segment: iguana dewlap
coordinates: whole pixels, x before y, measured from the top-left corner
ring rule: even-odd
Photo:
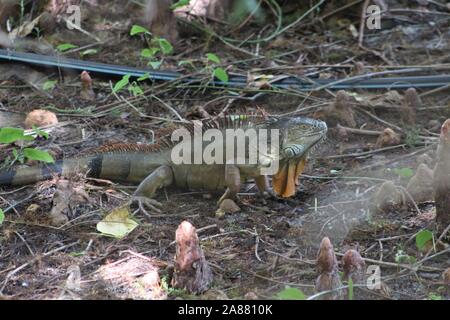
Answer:
[[[265,157],[265,163],[259,162],[252,164],[237,164],[224,158],[225,164],[208,164],[204,162],[200,164],[175,164],[172,155],[172,150],[178,143],[172,142],[170,134],[161,138],[157,143],[145,145],[121,143],[103,146],[76,157],[59,160],[50,165],[41,165],[0,172],[0,185],[24,185],[51,178],[55,175],[66,176],[76,172],[86,172],[88,176],[92,177],[124,182],[140,183],[133,196],[150,199],[160,187],[175,185],[181,188],[211,190],[226,190],[219,202],[227,198],[234,198],[240,189],[241,182],[250,178],[254,179],[259,190],[263,193],[268,188],[266,175],[261,174],[261,168],[274,161],[279,161],[279,168],[277,173],[273,175],[273,190],[278,196],[289,197],[295,194],[298,179],[304,168],[309,150],[326,137],[327,125],[322,121],[301,117],[265,119],[257,116],[227,116],[211,120],[203,120],[201,130],[214,129],[224,132],[228,129],[278,129],[280,137],[279,152]],[[193,132],[193,123],[182,124],[189,132]],[[201,141],[202,151],[206,148],[209,142]],[[237,154],[241,158],[248,159],[248,151],[244,154]],[[248,140],[246,147],[254,147]]]

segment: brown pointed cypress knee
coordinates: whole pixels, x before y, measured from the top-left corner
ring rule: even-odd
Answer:
[[[209,289],[213,278],[211,270],[206,260],[202,249],[201,249],[195,227],[191,223],[184,221],[178,226],[176,233],[176,253],[174,267],[174,273],[172,281],[172,285],[177,288],[186,290],[190,293],[199,294],[204,292]]]
[[[435,194],[436,218],[437,232],[443,232],[450,223],[450,119],[447,119],[444,123],[441,128],[440,140],[438,146],[436,164],[434,169],[433,184]],[[446,236],[449,237],[448,233]]]
[[[319,275],[317,279],[315,288],[317,293],[321,292],[326,291],[334,290],[342,286],[339,276],[338,271],[338,265],[335,253],[332,245],[328,237],[323,237],[319,250],[316,265]],[[318,298],[321,300],[339,300],[343,298],[343,294],[342,290],[337,290],[323,295]]]

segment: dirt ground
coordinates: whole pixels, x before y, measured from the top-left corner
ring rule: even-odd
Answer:
[[[48,214],[52,208],[55,180],[25,186],[0,188],[0,207],[6,212],[0,235],[0,299],[173,299],[177,298],[202,299],[273,298],[286,287],[299,288],[307,297],[313,295],[317,275],[315,263],[320,241],[324,236],[330,237],[339,261],[347,249],[357,248],[368,265],[379,266],[382,283],[377,289],[355,288],[354,299],[448,299],[450,291],[443,281],[442,274],[450,265],[449,247],[444,238],[434,247],[419,251],[415,237],[422,229],[434,230],[435,207],[432,195],[423,201],[376,210],[374,197],[383,182],[391,181],[402,191],[412,177],[404,172],[415,172],[421,162],[434,167],[440,126],[450,115],[450,97],[447,90],[418,90],[421,101],[412,127],[404,128],[401,107],[404,90],[398,90],[400,100],[392,99],[392,90],[350,90],[346,92],[355,98],[353,108],[356,132],[343,129],[327,119],[329,130],[326,140],[313,151],[295,197],[287,199],[271,199],[264,205],[257,201],[255,184],[250,181],[243,186],[240,196],[240,212],[218,217],[216,203],[219,195],[197,190],[162,189],[155,198],[163,204],[163,213],[149,218],[137,212],[138,227],[123,239],[102,236],[95,228],[107,213],[128,199],[134,187],[107,181],[81,179],[90,199],[71,208],[67,223],[57,227],[50,225]],[[335,101],[336,91],[300,92],[293,90],[265,94],[255,99],[244,99],[266,91],[261,89],[235,90],[180,87],[173,83],[140,83],[146,95],[135,98],[126,90],[112,95],[111,86],[119,80],[92,76],[96,100],[88,101],[80,97],[81,85],[78,73],[0,63],[0,127],[21,126],[27,113],[37,108],[50,110],[57,115],[60,124],[51,130],[49,139],[36,141],[35,146],[50,151],[58,158],[75,156],[85,149],[113,142],[150,142],[159,129],[169,126],[176,117],[167,104],[185,119],[201,119],[203,109],[210,115],[267,113],[273,115],[298,115],[320,118],[326,108]],[[319,24],[307,19],[267,42],[255,43],[243,41],[274,30],[277,18],[269,11],[264,31],[254,20],[236,29],[212,19],[205,25],[228,39],[241,39],[244,43],[223,41],[211,33],[184,26],[174,50],[163,62],[161,69],[179,70],[186,74],[194,71],[177,63],[190,60],[198,69],[208,52],[217,54],[227,72],[239,74],[284,74],[329,77],[347,77],[355,74],[355,63],[361,63],[367,73],[411,66],[442,66],[431,70],[430,74],[444,73],[450,62],[450,10],[439,6],[419,7],[409,1],[385,1],[398,10],[384,20],[382,30],[365,32],[365,48],[359,47],[353,30],[359,27],[361,4],[333,13],[336,8],[318,10],[313,16],[326,16]],[[99,51],[82,59],[124,65],[146,67],[139,53],[146,45],[142,38],[129,36],[131,26],[140,22],[140,7],[128,2],[98,0],[98,10],[92,10],[83,26],[89,35],[61,26],[38,35],[32,33],[27,37],[36,43],[69,43]],[[198,296],[170,287],[173,268],[175,230],[185,219],[197,228],[201,244],[214,276],[213,288]],[[369,132],[382,132],[390,124],[400,128],[401,141],[394,146],[376,146],[377,136]],[[54,90],[46,91],[32,85],[31,74],[39,81],[58,80]],[[149,288],[142,284],[142,275],[157,272],[160,279]],[[286,25],[304,8],[300,7],[286,14]],[[11,146],[0,147],[0,162],[11,152]],[[66,56],[80,59],[79,51],[69,51]],[[16,76],[6,76],[13,69]]]

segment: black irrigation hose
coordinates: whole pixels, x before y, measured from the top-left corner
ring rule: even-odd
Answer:
[[[419,88],[428,88],[439,87],[450,85],[450,74],[443,74],[427,76],[423,75],[419,76],[388,77],[374,78],[360,76],[355,78],[341,79],[329,79],[299,78],[292,75],[271,83],[272,87],[285,89],[290,88],[302,91],[307,91],[326,88],[334,90],[343,89],[404,89],[412,87]],[[130,75],[133,77],[140,77],[148,75],[150,80],[169,81],[176,80],[180,77],[182,82],[187,84],[198,83],[200,80],[190,77],[183,77],[183,74],[171,71],[161,71],[93,62],[86,61],[62,57],[12,51],[7,49],[0,49],[0,60],[26,63],[41,66],[53,67],[83,71],[112,76],[119,76]],[[216,80],[211,84],[221,87],[227,86],[232,87],[243,88],[247,87],[247,80],[245,76],[231,75],[227,83]],[[393,71],[391,73],[408,73],[422,71],[418,68]]]

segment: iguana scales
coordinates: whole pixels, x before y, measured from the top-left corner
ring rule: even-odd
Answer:
[[[326,137],[327,127],[323,121],[300,117],[269,117],[239,115],[241,116],[227,116],[202,121],[201,130],[215,129],[224,132],[228,129],[261,129],[279,129],[279,146],[275,155],[265,155],[255,164],[235,164],[224,156],[224,164],[205,164],[175,164],[172,160],[172,149],[183,141],[173,142],[169,133],[152,144],[119,143],[102,146],[75,157],[59,160],[52,164],[18,168],[14,170],[0,171],[0,186],[29,184],[50,178],[55,175],[66,176],[76,172],[86,172],[88,176],[92,177],[139,184],[131,200],[138,202],[140,209],[145,212],[144,205],[154,211],[159,212],[162,204],[151,198],[159,187],[174,185],[184,188],[210,190],[226,190],[218,203],[228,198],[234,198],[240,189],[241,182],[253,177],[261,195],[267,191],[271,192],[267,182],[267,176],[261,174],[261,168],[269,165],[274,161],[279,161],[279,168],[272,178],[272,186],[276,196],[287,197],[294,195],[299,175],[303,172],[309,150]],[[181,125],[192,133],[194,129],[193,121]],[[202,141],[202,151],[209,144]],[[247,139],[247,147],[254,147]],[[238,155],[247,158],[249,153]],[[269,142],[269,148],[273,147]]]

